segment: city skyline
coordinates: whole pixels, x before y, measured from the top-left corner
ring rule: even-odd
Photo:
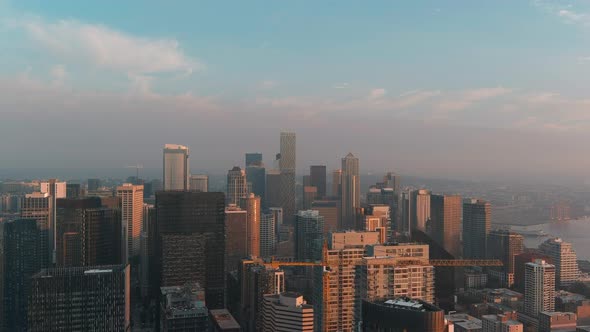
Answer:
[[[308,12],[306,3],[285,5],[235,4],[228,8],[213,3],[196,9],[188,2],[162,8],[159,4],[116,3],[119,15],[92,9],[93,4],[49,3],[0,1],[0,35],[7,44],[4,64],[0,66],[1,116],[0,130],[8,136],[17,135],[24,126],[31,129],[18,146],[2,140],[0,150],[12,156],[1,168],[41,167],[54,168],[116,168],[141,162],[147,167],[158,167],[159,161],[152,148],[167,142],[181,142],[207,158],[194,167],[205,170],[227,167],[240,161],[244,153],[255,150],[269,157],[279,149],[268,144],[275,128],[299,133],[298,171],[326,159],[329,163],[351,150],[369,171],[379,171],[382,164],[389,164],[402,174],[499,179],[527,170],[524,178],[568,177],[586,181],[588,125],[586,110],[588,103],[583,87],[588,85],[588,6],[584,3],[563,4],[550,1],[503,2],[479,6],[463,1],[443,6],[430,2],[394,5],[384,2],[368,5],[345,3],[335,12],[323,3]],[[59,135],[50,138],[54,147],[49,155],[42,149],[43,127],[66,131],[81,138],[74,143]],[[161,13],[177,18],[171,21],[154,19]],[[215,150],[208,147],[211,137],[219,140]],[[177,130],[157,131],[162,123]],[[245,24],[250,27],[250,34],[237,29]],[[220,24],[213,24],[209,17],[221,18]],[[122,135],[140,138],[132,143]],[[121,20],[133,13],[137,20]],[[383,148],[395,153],[382,155]]]

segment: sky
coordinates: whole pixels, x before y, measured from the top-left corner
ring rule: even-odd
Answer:
[[[224,171],[242,163],[244,152],[262,152],[268,165],[279,148],[279,131],[294,131],[298,134],[297,163],[301,172],[313,163],[338,168],[340,159],[350,151],[360,158],[361,168],[368,172],[396,171],[403,174],[470,179],[567,178],[588,181],[590,121],[590,1],[386,1],[64,1],[0,0],[0,168],[121,168],[138,162],[147,167],[160,167],[164,143],[189,145],[193,170]]]

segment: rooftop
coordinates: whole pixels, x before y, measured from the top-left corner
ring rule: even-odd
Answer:
[[[241,327],[227,309],[217,309],[215,310],[210,310],[210,314],[214,322],[222,329],[238,329]]]

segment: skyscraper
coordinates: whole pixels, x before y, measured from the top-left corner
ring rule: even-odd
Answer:
[[[461,196],[455,195],[431,195],[430,200],[431,207],[430,212],[431,236],[448,252],[455,257],[460,257],[461,253],[461,235],[462,227],[461,223],[462,213],[462,200]]]
[[[321,216],[324,217],[324,228],[323,232],[325,236],[326,235],[331,232],[335,232],[339,229],[338,225],[340,218],[341,209],[339,200],[317,200],[312,203],[311,210],[317,210]]]
[[[31,293],[31,277],[38,272],[42,264],[40,235],[36,220],[32,219],[21,219],[0,223],[0,295],[2,295],[0,305],[0,331],[27,331],[27,316],[28,300]]]
[[[121,212],[122,242],[121,247],[123,263],[128,263],[131,258],[139,255],[140,245],[140,238],[142,230],[143,218],[143,212],[144,208],[143,203],[143,185],[134,185],[126,183],[117,187],[117,195],[121,200]]]
[[[545,254],[551,257],[556,269],[556,285],[565,288],[577,281],[579,272],[578,270],[577,257],[576,253],[573,249],[571,243],[566,242],[559,238],[553,238],[547,240],[538,247]]]
[[[189,185],[189,190],[194,191],[208,192],[209,184],[209,179],[208,175],[192,175],[190,176]]]
[[[31,194],[26,194],[23,200],[21,210],[21,217],[25,219],[35,219],[37,222],[37,227],[39,231],[39,240],[41,247],[40,251],[41,259],[41,264],[40,268],[45,268],[50,266],[50,263],[53,263],[52,258],[53,254],[49,240],[49,227],[53,224],[54,210],[54,201],[48,193],[35,192]]]
[[[278,170],[269,170],[266,175],[266,187],[265,194],[266,196],[265,203],[267,207],[272,207],[281,208],[283,211],[283,222],[287,224],[292,224],[295,212],[295,204],[294,197],[295,193],[294,188],[294,173],[284,173]]]
[[[296,136],[294,132],[281,132],[280,137],[280,151],[279,168],[281,175],[281,188],[283,205],[282,206],[286,223],[292,224],[294,219],[294,215],[296,211]]]
[[[249,196],[240,199],[240,204],[241,208],[247,212],[247,225],[246,229],[247,231],[245,235],[247,242],[247,256],[258,257],[260,256],[260,220],[261,214],[260,197],[256,196],[253,194],[249,194]]]
[[[117,331],[124,332],[130,330],[130,269],[128,265],[109,265],[107,266],[95,266],[66,268],[44,269],[34,275],[31,282],[32,286],[31,298],[29,310],[29,331],[33,332],[56,331]]]
[[[392,188],[395,193],[396,191],[396,193],[400,191],[401,185],[400,176],[397,174],[393,172],[388,172],[384,177],[383,181],[385,189],[386,188]]]
[[[238,269],[241,260],[248,257],[248,244],[246,234],[247,234],[248,220],[247,211],[240,208],[234,205],[231,205],[225,208],[226,242],[227,266],[228,272],[234,271]]]
[[[162,319],[161,323],[162,331],[208,331],[209,323],[208,311],[205,302],[205,294],[203,288],[197,283],[175,286],[161,287],[161,299],[162,297],[160,312]]]
[[[524,311],[527,315],[537,318],[540,311],[554,311],[555,301],[555,266],[548,264],[542,260],[536,260],[535,262],[525,263],[525,288]]]
[[[246,153],[245,156],[245,167],[247,168],[248,166],[257,165],[261,165],[263,161],[263,157],[262,153]]]
[[[431,218],[431,190],[422,189],[418,190],[416,198],[416,215],[415,213],[416,218],[414,226],[416,230],[417,229],[424,232],[430,233],[430,229],[427,232]]]
[[[223,308],[225,304],[225,202],[223,193],[210,192],[206,193],[197,192],[165,191],[156,193],[156,209],[157,219],[155,235],[156,247],[152,274],[156,279],[153,284],[157,294],[162,286],[175,286],[197,282],[205,288],[207,307],[212,309]]]
[[[323,242],[324,218],[320,215],[318,211],[307,210],[305,211],[299,211],[296,216],[295,223],[295,258],[299,261],[310,261],[321,260],[321,253]]]
[[[246,179],[247,183],[251,185],[251,192],[257,196],[261,197],[262,204],[264,205],[266,180],[266,170],[262,162],[257,164],[251,164],[246,167]]]
[[[302,209],[305,210],[310,209],[312,204],[315,200],[318,195],[317,192],[317,187],[313,186],[304,186],[303,189],[303,196]]]
[[[463,255],[465,258],[478,259],[486,258],[487,237],[491,227],[491,204],[485,201],[476,199],[471,199],[470,201],[463,204]]]
[[[87,180],[87,190],[90,191],[94,191],[98,190],[101,186],[101,179],[91,178]]]
[[[296,165],[296,134],[293,132],[280,132],[280,151],[279,170],[283,171],[295,173]]]
[[[356,214],[357,208],[360,208],[360,184],[359,163],[359,159],[355,157],[351,152],[344,158],[342,158],[342,198],[341,202],[342,206],[342,214],[341,212],[342,222],[341,229],[354,229],[356,218]]]
[[[310,168],[310,174],[311,186],[317,187],[317,195],[316,199],[323,199],[326,195],[326,165],[311,165]]]
[[[499,279],[501,283],[504,287],[510,287],[514,284],[515,262],[515,257],[524,252],[524,239],[522,235],[506,230],[494,230],[489,233],[487,247],[488,257],[492,259],[498,259],[502,261],[503,265],[501,268],[490,268],[490,276]]]
[[[40,187],[41,193],[45,193],[50,195],[52,200],[53,211],[53,215],[50,220],[48,236],[49,247],[51,258],[50,263],[56,263],[56,223],[57,199],[66,198],[67,194],[66,182],[60,182],[56,179],[50,179],[46,182],[41,182]]]
[[[307,304],[302,295],[290,292],[271,295],[265,295],[263,301],[263,317],[262,332],[314,332],[314,326],[313,322],[314,318],[313,306]]]
[[[188,185],[190,168],[189,167],[189,148],[183,145],[171,144],[165,144],[163,152],[163,190],[167,191],[172,190],[188,190],[189,186]]]
[[[332,183],[331,196],[334,197],[340,198],[342,194],[342,171],[343,170],[339,169],[338,170],[334,170],[332,173]]]
[[[277,239],[276,220],[276,214],[270,211],[261,214],[260,229],[260,257],[270,257],[275,254],[276,248]]]
[[[246,178],[246,174],[244,170],[237,166],[228,171],[227,178],[227,189],[226,200],[227,204],[234,204],[238,205],[241,198],[247,197],[248,189]]]

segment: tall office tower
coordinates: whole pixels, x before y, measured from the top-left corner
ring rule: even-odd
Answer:
[[[317,192],[317,187],[313,186],[304,186],[303,189],[303,199],[302,210],[306,210],[310,209],[312,204],[315,200],[318,195]]]
[[[56,265],[60,267],[103,265],[116,264],[121,261],[121,216],[120,211],[102,206],[101,199],[97,197],[91,197],[80,199],[57,199],[57,217],[56,228],[57,232],[56,249],[57,258]]]
[[[400,193],[398,197],[398,201],[396,215],[397,222],[395,226],[394,230],[401,235],[410,235],[412,222],[412,211],[411,207],[412,203],[412,191],[408,190]]]
[[[135,185],[128,183],[126,183],[117,187],[117,197],[120,197],[121,201],[121,221],[122,241],[121,245],[122,257],[122,263],[128,263],[132,257],[139,255],[140,245],[140,239],[143,223],[143,212],[144,208],[143,201],[143,185]]]
[[[90,191],[94,191],[98,190],[101,186],[101,181],[100,179],[92,178],[87,180],[87,190]]]
[[[247,242],[247,256],[258,257],[260,256],[260,218],[261,214],[260,197],[256,196],[253,194],[249,194],[249,196],[240,199],[240,207],[247,212],[247,230],[245,235]]]
[[[229,170],[227,176],[227,181],[226,200],[227,204],[234,204],[238,205],[241,198],[246,197],[248,192],[248,188],[246,178],[246,174],[244,170],[237,166],[236,166]]]
[[[342,171],[343,170],[339,169],[338,170],[334,170],[332,173],[332,183],[331,196],[340,198],[342,195]]]
[[[491,227],[491,203],[477,199],[471,199],[470,201],[463,204],[463,257],[470,259],[486,258],[487,237]]]
[[[279,169],[282,171],[287,171],[295,173],[296,165],[296,134],[293,132],[280,132],[280,152]]]
[[[283,271],[279,269],[275,269],[259,264],[263,262],[258,258],[250,260],[243,260],[241,264],[238,272],[240,283],[240,318],[242,326],[246,332],[260,331],[262,327],[262,306],[264,295],[271,294],[279,294],[285,292],[285,276]]]
[[[280,151],[279,168],[281,175],[281,188],[282,198],[281,196],[282,203],[281,207],[283,208],[285,222],[288,224],[292,224],[294,220],[294,216],[296,212],[296,137],[295,133],[289,132],[281,132],[280,137]],[[277,205],[268,205],[272,207]]]
[[[579,273],[576,253],[572,247],[571,243],[566,242],[559,238],[553,238],[547,240],[539,246],[541,252],[551,257],[552,261],[556,268],[556,284],[560,287],[564,288],[569,286],[578,280],[578,275]]]
[[[376,232],[360,232],[348,231],[344,232],[332,233],[329,239],[325,260],[331,268],[315,267],[314,272],[314,291],[313,298],[315,318],[314,323],[318,331],[333,332],[352,332],[356,327],[355,320],[355,302],[357,298],[356,275],[357,266],[366,254],[365,246],[378,243],[380,235]]]
[[[262,332],[294,332],[299,331],[310,332],[314,332],[314,319],[313,306],[307,304],[301,294],[289,292],[272,295],[264,295],[263,306],[263,317]]]
[[[39,240],[41,247],[41,264],[40,268],[47,268],[52,262],[52,255],[53,255],[49,241],[49,228],[52,223],[52,219],[54,215],[54,201],[48,193],[35,192],[31,194],[26,194],[22,201],[21,214],[21,218],[28,219],[35,219],[37,222],[37,227],[39,231]]]
[[[266,175],[266,189],[265,194],[266,196],[265,203],[267,207],[275,207],[282,208],[283,212],[283,222],[287,224],[292,224],[295,212],[295,201],[292,199],[296,193],[291,191],[291,182],[294,182],[294,173],[284,173],[277,170],[269,170]]]
[[[259,163],[260,164],[252,164],[246,167],[246,180],[251,186],[251,192],[260,197],[264,201],[265,196],[266,182],[266,170],[263,164]],[[263,201],[263,206],[265,203]]]
[[[66,188],[66,182],[60,182],[56,179],[50,179],[46,182],[41,182],[40,187],[40,192],[48,194],[51,196],[52,201],[51,203],[54,208],[53,211],[53,215],[50,220],[48,236],[49,247],[51,258],[50,263],[55,265],[56,261],[56,239],[57,241],[56,232],[56,213],[57,199],[66,198],[67,193]]]
[[[482,319],[482,332],[523,332],[523,324],[517,320],[517,316],[516,312],[506,312],[508,313],[489,315],[483,315],[481,321]]]
[[[202,287],[197,283],[180,286],[161,287],[161,298],[162,298],[160,310],[161,324],[162,331],[208,331],[209,327],[209,319],[208,310],[205,303],[205,293]]]
[[[295,258],[299,261],[313,261],[322,259],[322,253],[324,222],[324,218],[320,215],[318,211],[307,210],[305,211],[299,211],[296,216],[295,223]]]
[[[341,202],[342,206],[342,222],[341,229],[354,229],[356,218],[356,214],[357,208],[360,208],[360,184],[359,163],[359,159],[355,157],[351,152],[346,157],[342,159],[342,198]]]
[[[356,303],[357,315],[360,315],[360,299],[376,300],[382,298],[388,298],[407,297],[434,303],[434,268],[429,262],[429,245],[399,244],[397,245],[380,245],[368,246],[366,255],[359,266],[358,283],[358,290],[359,298]],[[362,320],[358,316],[357,321]]]
[[[490,268],[489,275],[501,281],[502,287],[510,287],[514,284],[515,262],[515,257],[524,252],[524,239],[522,235],[506,230],[494,230],[489,233],[488,238],[487,251],[488,249],[488,257],[492,259],[498,259],[502,261],[504,267],[498,268]]]
[[[538,249],[528,249],[525,252],[515,256],[514,263],[515,261],[514,272],[514,289],[520,292],[524,292],[525,282],[525,267],[526,263],[533,262],[538,259],[544,260],[551,265],[553,263],[552,259],[548,255],[544,254]]]
[[[238,269],[241,260],[248,257],[248,244],[246,235],[247,233],[248,222],[247,211],[240,208],[234,205],[229,205],[225,210],[226,239],[227,269],[228,272],[234,271]]]
[[[190,176],[189,185],[189,190],[194,191],[208,192],[209,184],[209,179],[208,175],[192,175]]]
[[[400,191],[401,185],[400,176],[397,174],[393,172],[389,172],[384,176],[383,181],[385,189],[386,188],[392,188],[395,193],[396,191],[396,193]]]
[[[171,144],[165,144],[163,151],[163,191],[178,190],[188,190],[189,186],[188,185],[190,168],[189,167],[189,148],[183,145]]]
[[[248,166],[255,165],[261,165],[263,162],[263,157],[262,153],[246,153],[245,156],[245,167],[247,168]]]
[[[310,185],[317,188],[317,195],[316,199],[322,199],[327,196],[326,187],[326,165],[311,165],[310,168],[310,181],[311,181]]]
[[[430,234],[430,229],[426,228],[430,228],[431,214],[431,190],[420,189],[422,190],[418,190],[415,202],[416,206],[416,212],[415,216],[416,220],[415,221],[414,228],[427,233]]]
[[[404,331],[437,332],[442,332],[446,330],[444,312],[443,310],[427,302],[406,298],[390,298],[392,299],[363,300],[362,309],[362,318],[363,316],[362,328],[362,332]]]
[[[165,286],[175,286],[197,282],[205,288],[207,306],[212,309],[225,308],[225,201],[223,193],[210,192],[206,193],[196,192],[165,191],[156,193],[156,215],[157,220],[155,234],[156,248],[152,274],[156,279],[153,286],[158,290]]]
[[[283,212],[282,208],[278,207],[270,207],[267,209],[269,214],[273,214],[275,222],[276,241],[277,243],[281,241],[280,234],[280,230],[283,225]]]
[[[140,250],[139,259],[140,269],[139,275],[142,299],[148,297],[150,289],[149,285],[150,279],[150,272],[149,265],[153,259],[153,249],[154,251],[153,241],[150,237],[150,228],[153,228],[155,223],[155,210],[154,205],[143,203],[143,215],[142,230],[140,238]]]
[[[260,257],[270,257],[274,255],[276,251],[277,236],[276,223],[276,214],[269,211],[269,212],[261,214],[260,225]]]
[[[325,237],[328,233],[337,231],[340,218],[341,209],[339,200],[317,200],[312,203],[311,210],[315,210],[319,212],[319,215],[324,218],[324,228],[323,233]]]
[[[40,244],[40,232],[34,219],[20,219],[0,223],[0,296],[0,310],[0,331],[27,331],[27,316],[28,298],[31,292],[30,281],[31,277],[40,270],[43,258]]]
[[[106,266],[95,266],[66,268],[44,269],[34,275],[31,281],[32,287],[32,292],[29,310],[29,332],[56,331],[129,331],[131,318],[130,309],[130,270],[129,265],[108,265]]]
[[[461,256],[461,235],[462,227],[461,223],[462,215],[462,200],[461,196],[455,195],[431,195],[430,202],[431,200],[431,235],[442,247],[452,255],[457,258]]]
[[[80,184],[67,183],[66,186],[66,197],[69,198],[76,198],[80,197],[82,193],[81,192]]]
[[[527,263],[525,265],[525,288],[524,311],[527,315],[537,318],[540,311],[554,311],[555,301],[555,266],[547,263],[542,260],[536,260],[535,262]]]

